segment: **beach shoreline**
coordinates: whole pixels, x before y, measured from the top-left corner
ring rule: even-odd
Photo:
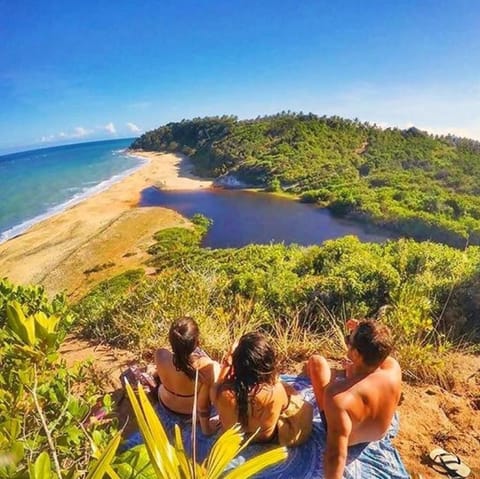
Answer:
[[[139,208],[142,190],[152,186],[172,190],[192,190],[209,188],[213,183],[196,177],[192,173],[192,165],[186,157],[177,154],[137,151],[127,151],[129,155],[145,160],[144,164],[106,189],[85,198],[64,210],[33,225],[24,232],[0,244],[0,277],[6,277],[14,283],[25,284],[42,284],[50,294],[65,290],[69,295],[84,292],[84,286],[93,284],[98,279],[102,279],[102,274],[94,275],[84,273],[99,264],[115,264],[107,270],[108,275],[127,267],[135,267],[147,258],[143,250],[152,242],[152,234],[163,228],[186,223],[185,219],[176,212],[160,207]]]
[[[137,150],[127,150],[127,154],[136,158],[140,158],[149,162],[161,162],[162,166],[155,171],[155,184],[153,186],[166,190],[190,190],[207,189],[213,186],[213,180],[207,179],[203,179],[193,174],[193,165],[187,156],[177,153],[164,153],[151,151]]]

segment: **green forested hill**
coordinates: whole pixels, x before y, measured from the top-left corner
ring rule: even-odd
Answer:
[[[181,152],[190,156],[199,175],[218,177],[231,175],[250,184],[276,190],[281,189],[301,196],[304,201],[315,202],[329,207],[333,212],[369,221],[418,239],[431,239],[459,247],[469,244],[480,244],[480,142],[451,136],[435,137],[417,129],[382,129],[374,125],[335,117],[283,113],[277,115],[242,121],[227,116],[196,119],[169,124],[144,134],[131,145],[133,149]]]

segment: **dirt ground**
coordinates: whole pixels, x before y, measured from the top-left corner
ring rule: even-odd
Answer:
[[[395,444],[409,473],[421,474],[424,479],[448,477],[433,470],[428,457],[429,451],[436,447],[442,447],[459,455],[472,470],[471,478],[480,478],[480,357],[457,354],[451,358],[457,366],[458,376],[452,390],[448,391],[438,386],[415,386],[404,383],[402,400],[399,407],[400,421],[400,433],[395,440]],[[121,424],[126,424],[125,437],[137,429],[127,399],[123,397],[119,377],[129,364],[138,360],[130,351],[115,349],[105,346],[95,346],[85,341],[71,337],[62,348],[62,353],[68,364],[87,359],[94,359],[94,368],[99,379],[105,387],[119,403],[118,416]]]
[[[458,354],[452,357],[457,374],[453,389],[448,391],[438,386],[413,386],[408,384],[404,385],[403,401],[399,407],[401,426],[399,435],[396,439],[395,443],[409,472],[421,473],[424,478],[432,478],[447,477],[434,471],[431,466],[427,453],[436,447],[441,447],[458,455],[472,470],[470,478],[480,478],[480,358],[476,356],[470,356]]]

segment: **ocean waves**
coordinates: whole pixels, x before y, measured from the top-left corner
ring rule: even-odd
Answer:
[[[61,212],[79,203],[84,200],[101,192],[130,175],[144,164],[145,160],[127,155],[125,147],[120,149],[114,142],[104,142],[105,144],[88,151],[84,144],[78,145],[78,153],[69,146],[68,157],[60,155],[55,150],[56,158],[49,162],[38,162],[32,167],[31,157],[23,159],[24,164],[29,163],[30,174],[35,167],[38,181],[31,180],[23,185],[19,183],[13,194],[8,195],[8,189],[0,204],[0,244],[23,233],[36,224]],[[21,177],[23,171],[14,171],[13,168],[7,172],[12,178]],[[38,195],[38,199],[32,198],[30,206],[26,200],[31,197],[32,193]],[[44,188],[47,183],[51,182],[52,188]],[[21,157],[16,159],[15,165],[22,161]],[[46,154],[42,156],[42,160],[49,156],[46,149]]]

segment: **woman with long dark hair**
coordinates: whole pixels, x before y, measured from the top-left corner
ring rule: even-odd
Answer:
[[[195,396],[195,376],[198,369],[197,411],[202,432],[208,435],[215,432],[217,423],[210,420],[210,401],[209,394],[210,388],[215,382],[218,377],[220,368],[218,363],[212,360],[199,346],[199,329],[197,324],[191,317],[183,317],[176,320],[171,326],[169,332],[169,339],[171,351],[163,348],[156,351],[155,356],[156,368],[160,381],[158,396],[160,402],[167,409],[178,414],[192,415]]]
[[[275,440],[277,422],[282,411],[287,407],[289,400],[285,389],[278,376],[276,355],[274,350],[262,334],[256,333],[248,333],[241,337],[238,343],[222,362],[222,370],[218,384],[212,390],[212,401],[216,407],[220,417],[222,429],[227,429],[236,423],[240,423],[244,432],[252,433],[260,429],[254,440],[264,442]]]

